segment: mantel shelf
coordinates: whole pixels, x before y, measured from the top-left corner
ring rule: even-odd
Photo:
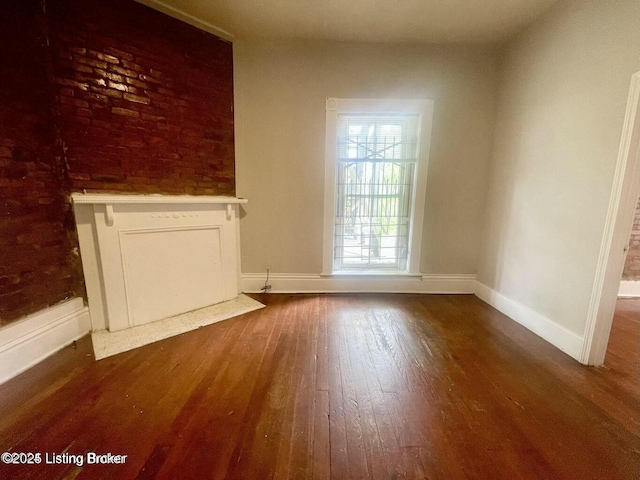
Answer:
[[[152,195],[133,195],[111,194],[91,194],[75,193],[70,196],[74,204],[103,204],[107,205],[122,204],[243,204],[248,202],[247,199],[229,196],[167,195],[154,194]]]

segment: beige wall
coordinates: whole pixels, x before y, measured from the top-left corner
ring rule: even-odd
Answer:
[[[471,47],[406,46],[318,42],[290,42],[238,41],[234,43],[237,194],[249,199],[241,224],[242,272],[263,272],[268,263],[273,273],[320,273],[322,269],[322,246],[324,174],[325,97],[398,98],[431,98],[435,104],[426,204],[421,270],[426,273],[476,273],[494,116],[497,75],[497,58],[491,49]]]
[[[530,27],[509,45],[502,70],[489,187],[484,245],[479,268],[479,281],[578,334],[583,334],[611,189],[631,75],[640,68],[639,32],[640,4],[637,0],[582,0],[561,3]]]

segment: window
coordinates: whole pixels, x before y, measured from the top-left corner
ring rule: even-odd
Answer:
[[[419,273],[420,240],[426,187],[426,169],[433,102],[426,100],[327,99],[324,273]]]

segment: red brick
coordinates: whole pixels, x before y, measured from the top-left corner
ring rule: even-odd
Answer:
[[[110,81],[108,81],[107,84],[108,87],[117,90],[125,92],[128,91],[128,86],[124,84],[116,82]]]
[[[124,59],[129,61],[133,61],[134,57],[133,55],[122,50],[109,46],[108,46],[104,48],[105,52],[110,54],[117,58]]]
[[[108,63],[115,64],[119,64],[120,60],[116,57],[112,55],[106,54],[92,50],[88,50],[87,54],[88,56]]]
[[[85,75],[80,74],[79,72],[75,72],[74,77],[78,80],[89,83],[90,84],[97,87],[102,87],[106,86],[106,81],[103,79],[99,78],[89,77]],[[93,87],[90,88],[93,90]]]
[[[129,101],[139,103],[146,104],[150,104],[151,100],[148,98],[128,93],[123,93],[123,98]]]
[[[143,67],[140,65],[131,61],[123,60],[122,63],[123,67],[139,72],[140,72],[144,71]]]
[[[159,79],[153,76],[146,74],[141,74],[137,76],[140,80],[153,83],[159,84],[163,84],[162,80]]]
[[[78,95],[83,99],[101,104],[105,103],[108,101],[108,97],[105,95],[99,93],[87,92],[82,92]],[[92,107],[95,108],[95,105]]]
[[[92,67],[85,65],[81,63],[72,63],[70,66],[71,69],[84,73],[92,73],[93,71]]]
[[[129,84],[134,85],[137,87],[146,89],[150,88],[150,84],[139,80],[136,78],[125,77],[125,82]]]
[[[89,86],[88,84],[65,78],[61,78],[57,77],[56,79],[55,77],[55,82],[61,85],[65,85],[79,88],[81,90],[85,91],[89,90]]]
[[[108,67],[106,62],[96,60],[79,55],[74,55],[74,60],[79,63],[93,67],[104,69]]]
[[[150,114],[143,113],[141,117],[145,120],[156,121],[166,121],[166,117],[165,116],[161,116]]]
[[[139,112],[133,110],[115,107],[114,107],[110,110],[116,115],[127,116],[136,118],[140,116]]]
[[[124,75],[128,77],[137,78],[138,76],[137,72],[133,70],[128,69],[113,65],[109,64],[109,70],[113,71],[120,74]]]
[[[96,88],[92,87],[92,91],[98,92],[103,95],[116,98],[121,98],[123,93],[117,90],[116,90],[105,88]]]
[[[100,76],[100,77],[118,82],[122,82],[124,81],[124,77],[122,75],[110,72],[105,71],[107,70],[99,69],[94,69],[95,73]]]

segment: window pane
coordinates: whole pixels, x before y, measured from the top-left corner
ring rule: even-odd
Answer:
[[[337,191],[334,256],[337,269],[364,268],[385,268],[406,269],[411,199],[416,158],[418,115],[395,116],[391,115],[343,115],[338,116],[338,142]]]

